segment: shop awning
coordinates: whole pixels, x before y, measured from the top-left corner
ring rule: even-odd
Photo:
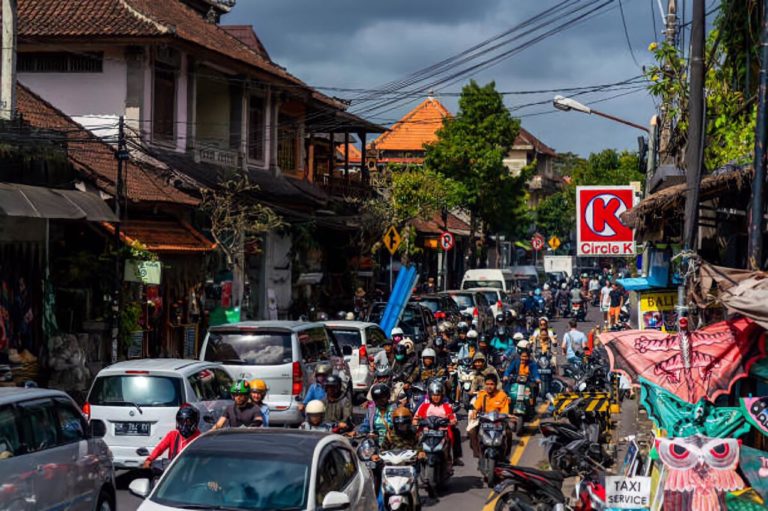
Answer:
[[[104,201],[97,194],[75,190],[66,190],[10,183],[0,183],[0,216],[72,220],[82,220],[108,222],[116,222],[117,218]]]
[[[165,253],[188,253],[192,252],[199,253],[212,251],[216,248],[216,244],[212,242],[186,222],[175,219],[161,219],[159,220],[126,220],[121,223],[121,239],[126,243],[140,242],[150,252]],[[100,224],[110,233],[114,233],[114,226],[107,223]]]

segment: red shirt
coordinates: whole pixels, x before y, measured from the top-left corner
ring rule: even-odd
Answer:
[[[449,403],[442,403],[438,405],[434,405],[430,402],[425,402],[420,405],[414,416],[424,419],[431,416],[437,416],[448,419],[452,422],[456,420],[456,417],[453,409]]]
[[[168,433],[154,449],[148,458],[150,462],[153,461],[159,457],[168,449],[168,459],[171,460],[183,450],[186,446],[200,435],[200,431],[196,430],[190,437],[184,438],[177,429],[174,429]]]

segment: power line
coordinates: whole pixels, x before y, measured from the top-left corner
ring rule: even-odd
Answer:
[[[627,27],[623,5],[622,0],[619,0],[618,2],[620,14],[626,41],[631,57],[637,67],[643,68],[642,67],[637,60],[633,49]]]

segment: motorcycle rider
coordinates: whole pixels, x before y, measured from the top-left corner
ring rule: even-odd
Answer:
[[[494,333],[494,336],[491,342],[491,346],[498,351],[505,352],[511,347],[511,340],[505,323],[507,323],[503,314],[497,314],[496,319],[496,329]]]
[[[453,463],[460,466],[462,465],[461,440],[459,435],[459,431],[456,427],[458,421],[452,406],[444,399],[443,388],[438,382],[431,382],[428,387],[428,401],[421,404],[414,414],[413,425],[418,426],[420,420],[426,419],[427,417],[436,416],[450,420],[450,426],[447,431],[448,440],[451,446],[451,455],[448,461],[449,469]]]
[[[589,294],[593,306],[598,306],[599,302],[600,287],[600,282],[597,277],[597,275],[593,275],[589,282],[588,287]]]
[[[395,357],[393,340],[390,338],[386,338],[382,345],[383,349],[377,353],[370,364],[371,371],[374,371],[379,368],[389,367],[390,368],[394,365]]]
[[[513,335],[513,340],[516,344],[504,353],[504,358],[508,361],[507,366],[514,360],[518,359],[520,354],[522,350],[528,349],[530,342],[520,333]]]
[[[255,379],[250,381],[250,394],[252,402],[259,407],[263,417],[263,427],[269,427],[269,406],[264,401],[265,398],[269,389],[266,383],[260,379]]]
[[[438,366],[436,360],[437,355],[434,349],[430,348],[426,348],[422,351],[421,358],[422,359],[419,378],[420,381],[425,383],[434,378],[443,378],[446,376],[446,372],[445,368]]]
[[[420,447],[416,433],[416,429],[412,425],[412,413],[408,408],[400,407],[394,410],[391,414],[392,427],[385,434],[381,442],[381,451],[407,449],[419,451],[418,458],[424,457],[424,453],[420,451]]]
[[[442,338],[438,337],[433,343],[435,352],[436,353],[435,362],[436,366],[445,369],[447,372],[452,364],[450,353],[446,349],[446,341]]]
[[[321,400],[311,400],[306,407],[306,419],[299,427],[300,430],[316,431],[329,431],[329,426],[325,420],[326,406]]]
[[[496,411],[502,414],[509,414],[509,408],[510,402],[506,393],[502,390],[498,388],[499,379],[495,373],[489,373],[484,379],[484,388],[478,394],[469,413],[469,419],[472,421],[476,420],[479,414],[484,414]],[[470,444],[475,458],[480,458],[480,449],[478,431],[479,427],[472,427],[468,432],[470,440]],[[507,451],[505,455],[508,457],[511,446],[511,431],[508,427],[506,431],[507,441]]]
[[[390,337],[395,345],[399,344],[405,337],[405,335],[401,327],[395,327],[391,329]]]
[[[469,327],[467,323],[461,320],[457,325],[457,335],[447,346],[448,350],[453,353],[459,352],[461,348],[467,341],[467,336],[469,331]]]
[[[538,303],[534,295],[534,291],[528,291],[528,295],[523,301],[523,315],[530,314],[536,315],[538,308]]]
[[[466,342],[462,346],[458,353],[458,359],[462,360],[466,358],[473,358],[477,350],[477,341],[479,336],[477,330],[470,330],[467,334],[466,338]]]
[[[570,307],[570,295],[568,291],[568,285],[565,281],[560,285],[560,289],[557,290],[555,297],[555,302],[557,313],[562,317],[568,314]]]
[[[489,366],[496,366],[498,362],[499,356],[499,352],[493,348],[490,344],[489,337],[483,334],[479,337],[478,342],[478,352],[484,354],[487,362]]]
[[[473,379],[469,394],[475,396],[480,392],[481,392],[486,378],[489,374],[494,374],[498,381],[498,374],[495,368],[487,365],[487,361],[485,355],[478,352],[473,358]]]
[[[167,450],[169,462],[175,458],[185,447],[200,435],[198,425],[200,417],[199,412],[195,407],[185,404],[180,407],[176,415],[176,428],[167,433],[161,441],[157,445],[143,463],[143,469],[150,469],[152,462],[158,458]]]
[[[395,346],[395,362],[392,368],[392,380],[395,384],[394,393],[397,397],[402,391],[408,392],[411,385],[419,380],[419,360],[414,348],[413,342],[406,338]]]
[[[520,378],[525,378],[524,383],[530,386],[533,391],[537,394],[541,383],[541,379],[539,371],[538,364],[532,358],[529,349],[525,349],[520,352],[519,358],[510,363],[503,376],[503,383],[509,383],[520,382]]]
[[[554,302],[554,297],[551,289],[549,284],[545,283],[543,286],[541,295],[544,301],[545,309],[549,315],[552,311]]]
[[[263,423],[263,417],[259,407],[249,400],[250,388],[249,382],[245,380],[239,380],[231,386],[230,393],[233,397],[234,403],[228,406],[223,414],[212,428],[213,431],[220,429],[228,425],[233,428],[240,427],[260,427]]]
[[[306,406],[310,401],[315,400],[323,401],[326,396],[324,386],[327,377],[332,373],[330,364],[323,362],[319,362],[315,368],[315,382],[310,385],[304,398],[302,403],[297,404],[299,411],[303,412]]]
[[[575,319],[570,319],[569,324],[570,330],[564,334],[563,341],[563,346],[562,350],[569,364],[576,366],[580,365],[584,355],[584,348],[587,342],[587,336],[577,329],[578,324]]]
[[[392,413],[395,408],[390,402],[391,395],[391,391],[388,385],[381,383],[372,386],[370,391],[371,399],[368,404],[365,416],[358,428],[359,433],[377,437],[380,444],[385,437],[387,432],[392,429]]]
[[[338,428],[341,432],[345,432],[351,429],[352,425],[353,409],[352,403],[349,397],[346,393],[342,393],[342,381],[340,377],[336,375],[331,375],[326,379],[325,386],[326,395],[325,406],[325,421],[338,424]]]

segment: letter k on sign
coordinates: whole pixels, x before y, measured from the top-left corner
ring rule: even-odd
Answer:
[[[634,200],[633,191],[630,187],[579,187],[578,194],[578,204],[579,240],[585,242],[629,242],[634,240],[632,230],[621,222],[620,216],[631,208]]]

